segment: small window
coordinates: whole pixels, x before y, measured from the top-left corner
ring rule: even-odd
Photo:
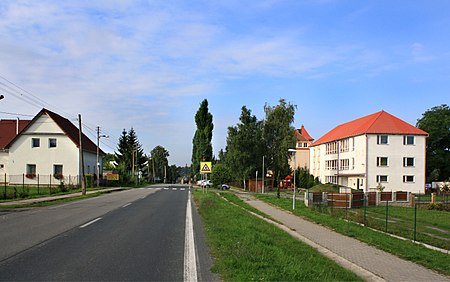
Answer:
[[[302,145],[302,143],[297,143],[297,147],[300,148]]]
[[[379,183],[387,183],[388,181],[388,176],[386,175],[377,175],[376,178],[376,182]]]
[[[308,147],[308,144],[307,143],[303,143],[303,147],[306,148]]]
[[[63,175],[63,165],[53,165],[53,168],[54,178],[61,180],[64,178]]]
[[[0,169],[4,169],[4,164],[0,164]]]
[[[403,182],[407,183],[411,183],[415,182],[415,177],[412,175],[404,175],[403,178]]]
[[[386,157],[377,157],[377,166],[379,167],[388,166],[388,158]]]
[[[40,138],[32,138],[32,148],[40,147]]]
[[[406,167],[414,167],[414,158],[410,157],[406,157],[404,158],[403,159],[403,166]]]
[[[414,145],[415,138],[413,137],[415,136],[409,135],[408,136],[404,136],[403,139],[403,144],[406,145]]]
[[[27,164],[26,167],[26,177],[32,179],[34,179],[36,176],[36,165],[34,164]]]
[[[378,135],[377,138],[377,144],[388,144],[388,136],[386,135]]]
[[[55,138],[49,138],[49,148],[56,148],[57,146],[57,139]]]

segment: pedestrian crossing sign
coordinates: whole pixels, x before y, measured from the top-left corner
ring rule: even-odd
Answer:
[[[212,163],[210,162],[200,162],[200,173],[211,173],[212,171]]]

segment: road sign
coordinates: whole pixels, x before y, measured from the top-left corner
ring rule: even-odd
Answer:
[[[200,173],[211,173],[212,171],[212,163],[210,162],[200,162]]]

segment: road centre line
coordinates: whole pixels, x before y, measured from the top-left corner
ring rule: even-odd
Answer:
[[[102,217],[98,217],[100,218],[97,218],[93,220],[92,220],[89,222],[85,224],[80,226],[79,228],[84,228],[102,219]]]
[[[193,223],[192,215],[191,198],[191,193],[189,190],[186,212],[185,237],[184,261],[184,281],[197,281],[196,254],[194,238]]]

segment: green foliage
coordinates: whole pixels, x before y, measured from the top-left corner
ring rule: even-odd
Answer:
[[[69,191],[69,187],[67,187],[63,181],[61,181],[58,187],[60,192],[64,193],[65,192]]]
[[[251,114],[251,110],[243,106],[241,110],[240,122],[236,126],[228,128],[227,145],[227,151],[225,157],[225,164],[230,168],[234,178],[243,181],[251,178],[262,164],[264,142],[262,138],[262,124],[255,116]]]
[[[130,174],[132,174],[133,168],[136,173],[143,168],[144,164],[147,160],[141,145],[138,140],[135,130],[132,127],[128,132],[124,129],[120,138],[117,151],[115,154],[115,160],[118,165],[118,171],[122,178],[122,182],[126,183],[133,180],[134,176]]]
[[[301,168],[296,171],[296,179],[297,187],[301,188],[305,188],[308,189],[316,185],[320,184],[320,182],[318,178],[314,178],[314,176],[310,174],[309,170],[305,167],[303,168]]]
[[[192,163],[191,169],[193,174],[198,174],[200,169],[200,161],[212,161],[213,156],[211,143],[212,139],[212,134],[214,126],[213,123],[213,117],[211,113],[209,113],[208,106],[208,102],[205,98],[201,103],[199,108],[195,116],[195,120],[197,129],[193,138]]]
[[[214,186],[217,186],[226,183],[230,182],[232,179],[232,175],[231,171],[226,165],[222,164],[216,164],[213,170],[211,175],[211,179],[213,183]]]
[[[277,183],[290,173],[290,167],[288,161],[290,157],[289,149],[295,147],[295,134],[294,136],[295,129],[291,124],[293,123],[296,106],[290,103],[286,103],[285,99],[280,99],[278,105],[273,107],[266,104],[264,108],[266,118],[264,125],[263,136],[265,143],[268,168],[273,170],[275,175],[274,176]]]
[[[93,175],[91,174],[86,174],[85,177],[85,182],[86,188],[92,188],[93,186]]]
[[[429,136],[426,141],[426,164],[427,182],[449,179],[450,177],[450,109],[448,105],[444,104],[432,108],[423,113],[422,118],[418,119],[417,123],[417,127],[429,133]]]
[[[115,168],[112,164],[111,166],[111,162],[115,161],[115,154],[107,153],[103,156],[103,169],[106,170],[114,170]]]
[[[150,152],[152,169],[155,173],[154,177],[160,179],[161,181],[164,180],[165,173],[167,174],[168,158],[170,154],[169,153],[163,146],[158,145]],[[165,171],[166,168],[166,173]]]
[[[438,203],[434,202],[436,203],[429,203],[427,207],[428,210],[436,210],[441,211],[445,210],[445,208],[443,204],[442,203]]]

